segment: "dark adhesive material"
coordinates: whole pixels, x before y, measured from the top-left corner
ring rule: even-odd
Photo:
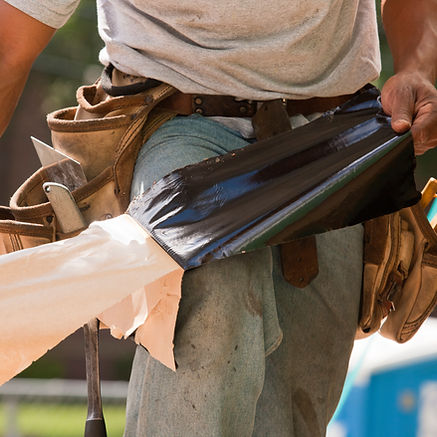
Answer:
[[[234,152],[174,171],[157,182],[141,196],[131,203],[128,213],[143,225],[158,243],[186,270],[211,261],[269,245],[273,245],[310,235],[355,224],[376,216],[383,215],[416,203],[420,197],[414,183],[414,169],[415,161],[411,134],[398,135],[390,128],[390,119],[382,113],[377,90],[372,88],[362,92],[335,110],[327,112],[320,118],[302,127],[247,146]]]

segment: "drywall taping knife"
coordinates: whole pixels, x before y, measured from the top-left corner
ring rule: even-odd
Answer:
[[[84,437],[106,437],[106,429],[104,421],[102,406],[100,385],[99,364],[98,344],[99,336],[99,328],[97,319],[93,319],[84,326],[86,370],[88,390],[88,411],[85,428]],[[86,224],[78,207],[68,188],[54,181],[43,184],[43,188],[51,204],[62,232],[72,232],[86,226]],[[87,181],[84,172],[79,163],[66,155],[54,149],[36,138],[32,137],[32,141],[43,166],[49,165],[65,159],[68,159],[78,164],[74,166],[75,174],[70,176],[73,182],[84,185]]]

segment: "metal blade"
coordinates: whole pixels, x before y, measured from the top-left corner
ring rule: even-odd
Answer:
[[[55,149],[49,145],[38,139],[32,136],[31,137],[32,142],[40,160],[40,161],[43,166],[49,165],[64,159],[68,159],[80,164],[80,163],[67,155]]]
[[[38,139],[32,136],[31,135],[31,139],[33,144],[42,166],[48,166],[50,165],[66,159],[75,163],[75,177],[87,181],[85,174],[81,166],[80,162],[61,152],[55,149],[49,145]]]

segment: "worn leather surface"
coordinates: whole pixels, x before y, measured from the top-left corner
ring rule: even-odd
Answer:
[[[88,179],[91,180],[108,167],[114,165],[121,154],[127,154],[127,148],[133,157],[131,161],[135,161],[137,150],[142,144],[142,138],[137,136],[147,119],[149,114],[157,104],[174,92],[174,88],[164,84],[136,95],[112,97],[105,94],[99,83],[93,85],[79,88],[77,93],[78,107],[58,110],[48,115],[47,121],[52,134],[53,147],[80,162]],[[132,142],[139,143],[133,146]]]
[[[280,250],[283,276],[289,283],[298,288],[304,288],[311,283],[312,280],[317,277],[319,272],[316,240],[314,236],[304,238],[280,245]]]
[[[278,134],[292,130],[288,113],[285,104],[280,100],[266,101],[261,105],[256,113],[252,118],[252,122],[257,140],[262,140],[270,138]]]
[[[250,100],[238,99],[231,96],[185,94],[177,92],[163,103],[163,108],[174,111],[184,115],[189,115],[193,113],[198,113],[205,116],[247,117],[253,117],[259,110],[259,106],[264,102]],[[300,114],[307,115],[316,112],[324,112],[343,103],[352,97],[352,95],[345,95],[333,97],[318,97],[301,100],[281,100],[289,116]]]
[[[379,330],[382,335],[401,343],[410,340],[433,310],[437,301],[437,235],[430,225],[421,204],[416,205],[370,221],[365,224],[364,270],[361,313],[357,338],[362,338]]]

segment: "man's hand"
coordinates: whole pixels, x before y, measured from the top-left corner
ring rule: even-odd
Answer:
[[[415,147],[415,154],[420,155],[437,146],[437,90],[428,78],[418,72],[413,73],[397,73],[386,82],[382,90],[381,98],[384,111],[392,117],[392,127],[397,133],[402,133],[411,128]]]
[[[437,0],[381,0],[383,22],[389,45],[393,56],[395,75],[387,81],[382,90],[382,103],[384,111],[392,116],[392,126],[394,130],[400,133],[411,128],[414,141],[416,154],[422,154],[428,150],[437,146],[437,92],[434,85],[437,77]]]
[[[46,45],[56,30],[34,19],[8,4],[4,1],[0,0],[0,102],[1,106],[0,117],[0,136],[2,135],[8,124],[27,79],[28,74],[35,59]]]

